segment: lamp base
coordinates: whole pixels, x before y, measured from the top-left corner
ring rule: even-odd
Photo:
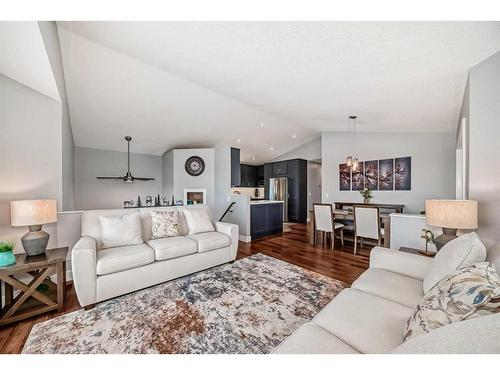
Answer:
[[[457,233],[457,229],[446,228],[442,228],[443,234],[435,238],[435,244],[438,252],[446,243],[458,237],[457,236],[456,233]]]
[[[39,255],[45,253],[49,239],[49,234],[41,230],[43,226],[39,225],[34,226],[29,226],[29,232],[24,235],[21,239],[22,244],[27,255],[32,256]]]

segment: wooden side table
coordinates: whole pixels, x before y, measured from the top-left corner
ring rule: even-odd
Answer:
[[[29,257],[25,254],[16,255],[16,264],[4,267],[0,267],[0,279],[4,285],[5,303],[0,312],[0,326],[8,324],[40,314],[54,310],[63,311],[66,279],[66,258],[68,251],[67,247],[50,249],[44,254]],[[18,279],[22,276],[29,276],[33,279],[26,284]],[[42,292],[36,289],[43,283],[49,287],[47,291]],[[54,274],[57,274],[57,284],[46,278]],[[18,295],[14,298],[14,288],[19,291]]]
[[[425,251],[423,250],[413,248],[405,247],[400,247],[399,250],[400,251],[414,254],[424,256],[433,258],[436,254],[436,253],[431,252],[425,253]]]

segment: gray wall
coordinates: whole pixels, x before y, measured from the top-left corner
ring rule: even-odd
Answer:
[[[308,197],[307,195],[308,214],[313,208],[313,203],[321,203],[322,191],[321,185],[322,183],[322,165],[316,162],[308,161],[307,166],[307,175]]]
[[[223,146],[215,149],[214,153],[215,161],[215,173],[214,177],[215,191],[215,202],[214,215],[216,219],[219,219],[229,204],[227,198],[230,193],[231,195],[231,150],[229,146]]]
[[[500,143],[500,52],[471,69],[469,77],[469,93],[469,110],[463,108],[464,117],[469,112],[469,198],[479,201],[479,233],[484,239],[500,240],[500,165],[499,157]]]
[[[167,177],[167,181],[163,184],[163,190],[167,195],[170,200],[173,193],[175,200],[183,200],[184,196],[184,189],[207,189],[207,202],[213,213],[215,198],[215,156],[214,149],[210,148],[203,148],[201,149],[177,149],[171,150],[164,154],[162,158],[164,162],[164,166],[163,175]],[[205,162],[205,170],[201,176],[191,176],[185,170],[185,162],[191,156],[200,156]]]
[[[347,201],[362,202],[362,198],[358,191],[339,191],[339,176],[338,165],[344,162],[347,155],[354,155],[363,161],[408,156],[412,156],[412,191],[375,191],[373,201],[384,203],[400,203],[406,205],[405,212],[416,213],[424,209],[426,199],[433,198],[455,198],[455,157],[456,137],[454,133],[357,133],[355,148],[351,134],[344,132],[324,132],[322,136],[322,186],[323,202]]]
[[[321,136],[320,136],[284,154],[283,154],[276,158],[271,161],[287,160],[299,158],[307,160],[316,160],[321,159],[322,155],[321,156],[322,147]]]
[[[74,209],[74,143],[68,107],[66,88],[64,76],[64,72],[57,28],[55,21],[43,21],[38,23],[58,90],[61,98],[62,124],[61,130],[62,140],[62,205],[61,210],[69,211]]]
[[[106,180],[96,180],[97,176],[124,176],[127,169],[127,153],[87,148],[75,147],[75,210],[118,208],[123,207],[123,201],[133,199],[135,204],[139,194],[144,205],[146,195],[154,196],[162,193],[162,157],[158,156],[142,154],[131,154],[131,173],[137,177],[153,177],[155,181],[136,181],[132,183],[126,183],[122,181]]]
[[[58,200],[58,208],[61,208],[62,196],[61,123],[61,104],[23,85],[0,74],[0,175],[2,179],[0,186],[0,240],[19,240],[20,236],[27,232],[27,227],[13,228],[10,225],[10,200],[16,200],[49,198]],[[55,224],[43,226],[48,231],[54,230]],[[52,236],[48,246],[53,246],[56,237]],[[19,242],[16,251],[22,253],[22,247]]]

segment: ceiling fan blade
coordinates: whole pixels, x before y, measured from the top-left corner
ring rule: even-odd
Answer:
[[[155,178],[145,178],[137,177],[133,177],[134,180],[149,181],[155,180]]]
[[[98,177],[97,178],[97,179],[101,179],[116,180],[122,180],[125,178],[121,177],[104,177],[100,176]]]

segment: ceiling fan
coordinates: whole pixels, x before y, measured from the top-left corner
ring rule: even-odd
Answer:
[[[126,175],[122,177],[97,177],[97,179],[118,180],[122,180],[127,183],[130,183],[136,180],[144,181],[148,181],[155,180],[154,178],[150,178],[136,177],[133,176],[130,171],[130,142],[132,139],[132,137],[126,135],[125,140],[126,140],[128,144],[127,159],[128,165]]]

